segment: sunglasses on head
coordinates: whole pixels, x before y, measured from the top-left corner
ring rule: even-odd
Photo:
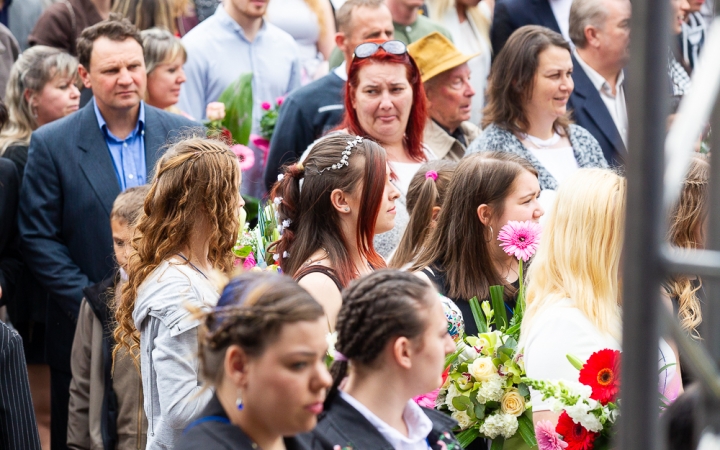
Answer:
[[[360,59],[367,58],[377,53],[381,48],[390,54],[399,55],[407,54],[407,47],[403,42],[396,40],[391,40],[380,44],[370,42],[361,44],[357,46],[354,52],[355,57]]]

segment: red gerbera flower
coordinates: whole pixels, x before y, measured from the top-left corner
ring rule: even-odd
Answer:
[[[560,415],[556,429],[556,432],[562,436],[564,441],[568,444],[566,450],[592,450],[594,447],[594,442],[597,436],[597,433],[591,432],[584,428],[582,425],[574,423],[567,413],[565,411]]]
[[[597,400],[603,405],[615,400],[620,388],[620,351],[605,349],[592,354],[584,365],[579,374],[579,382],[592,387],[592,393],[591,398]]]

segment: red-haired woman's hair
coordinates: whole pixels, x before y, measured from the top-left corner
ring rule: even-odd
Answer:
[[[416,161],[424,161],[425,157],[422,144],[424,129],[427,118],[426,98],[420,72],[415,62],[409,54],[396,55],[388,53],[381,47],[375,54],[367,58],[353,58],[348,71],[348,81],[345,88],[345,112],[343,121],[337,129],[346,129],[349,133],[373,139],[360,125],[356,111],[353,106],[353,100],[359,84],[359,74],[361,69],[371,64],[400,64],[405,66],[407,78],[413,92],[413,100],[405,132],[404,145],[409,156]],[[386,41],[370,40],[366,42],[381,43]]]
[[[323,249],[327,252],[330,264],[342,285],[346,286],[357,277],[358,269],[355,265],[348,250],[352,246],[356,246],[360,254],[376,269],[386,267],[385,261],[375,250],[373,244],[375,226],[381,205],[387,177],[385,151],[376,143],[367,138],[353,147],[347,165],[338,169],[323,170],[339,163],[349,141],[355,140],[356,136],[340,133],[334,133],[322,139],[315,144],[302,165],[294,164],[284,168],[284,176],[272,189],[270,198],[277,199],[280,223],[289,218],[289,226],[285,227],[281,237],[271,248],[279,258],[279,264],[285,274],[293,276],[317,250]],[[355,242],[347,242],[354,237],[343,234],[339,215],[331,201],[331,193],[335,188],[347,193],[360,192],[360,206],[358,214]]]

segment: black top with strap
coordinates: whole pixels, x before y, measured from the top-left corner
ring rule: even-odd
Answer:
[[[332,268],[319,264],[310,264],[302,267],[296,272],[293,278],[297,283],[303,278],[308,275],[314,273],[320,273],[326,276],[332,280],[337,287],[340,292],[346,287],[342,285],[334,270]]]

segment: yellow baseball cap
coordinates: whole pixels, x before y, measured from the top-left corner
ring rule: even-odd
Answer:
[[[443,72],[454,68],[462,64],[479,55],[479,53],[468,55],[464,54],[457,49],[449,39],[436,31],[414,42],[407,47],[409,53],[415,61],[421,73],[421,79],[423,83]]]

